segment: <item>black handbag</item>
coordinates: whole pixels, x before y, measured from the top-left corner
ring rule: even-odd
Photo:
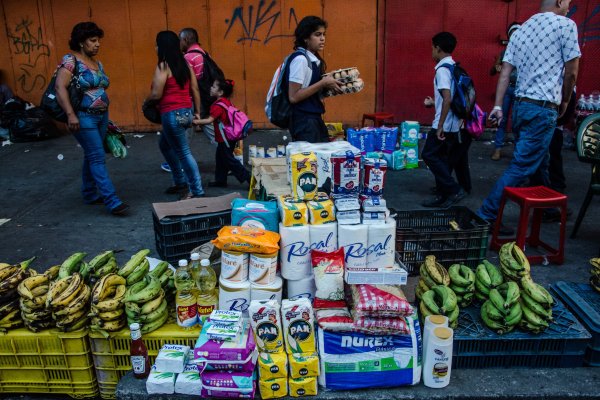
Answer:
[[[55,88],[58,71],[62,66],[62,63],[56,70],[47,88],[42,97],[40,104],[40,108],[44,110],[50,117],[60,122],[66,123],[68,119],[66,113],[59,104],[58,101]],[[83,96],[79,82],[80,75],[77,61],[75,56],[71,56],[74,58],[74,69],[68,88],[69,100],[74,111],[78,110],[81,104]]]
[[[159,101],[155,100],[145,100],[142,106],[142,111],[145,118],[149,121],[153,123],[160,124],[161,122],[161,116],[157,106]]]

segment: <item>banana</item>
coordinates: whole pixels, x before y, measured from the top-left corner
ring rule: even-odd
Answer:
[[[54,321],[50,319],[51,320],[38,321],[34,321],[25,323],[26,327],[33,332],[37,332],[42,329],[45,329],[50,328],[54,326]]]
[[[448,272],[451,281],[451,285],[462,287],[468,287],[471,283],[468,278],[462,275],[463,274],[462,265],[458,264],[454,264],[449,267]],[[469,267],[464,266],[467,268]]]
[[[505,318],[505,325],[511,327],[513,327],[519,323],[522,317],[523,312],[519,302],[518,304],[518,302],[513,305],[508,314]]]
[[[537,334],[541,333],[546,329],[530,323],[526,320],[527,319],[522,318],[518,325],[520,329],[525,330],[523,331],[528,331],[531,333]]]
[[[131,308],[132,307],[127,307],[128,304],[132,304],[130,303],[125,303],[126,305],[124,309],[126,315],[129,320],[135,320],[135,322],[139,322],[139,316],[140,316],[139,312],[135,312],[135,309]]]
[[[168,266],[168,262],[166,261],[160,261],[154,268],[150,273],[150,275],[156,278],[160,278],[166,271],[171,269]]]
[[[474,284],[471,284],[471,286],[463,287],[459,286],[455,286],[451,284],[449,287],[451,289],[458,295],[463,295],[468,293],[472,293],[474,290]]]
[[[117,274],[116,273],[118,269],[116,260],[113,256],[107,263],[98,268],[94,270],[94,276],[98,278],[101,278],[109,274],[113,273]]]
[[[27,278],[20,282],[17,288],[20,296],[27,299],[31,300],[35,297],[32,292],[33,289],[39,286],[43,285],[47,285],[49,282],[49,278],[45,275],[38,275],[31,277]]]
[[[44,296],[38,296],[33,299],[34,300],[29,300],[21,298],[20,300],[22,304],[23,305],[31,309],[36,309],[45,308],[46,306],[47,299],[47,295],[42,295]]]
[[[125,319],[116,319],[118,320],[111,321],[93,320],[92,325],[89,327],[94,330],[103,330],[109,332],[113,332],[117,331],[121,329],[125,326]]]
[[[46,275],[50,281],[55,280],[58,275],[60,269],[60,265],[56,265],[47,269],[44,273],[44,275]]]
[[[490,288],[486,286],[478,280],[475,281],[475,286],[476,292],[480,293],[483,296],[488,297],[490,292]]]
[[[423,291],[424,292],[430,290],[430,287],[421,279],[419,279],[418,284],[418,285]]]
[[[146,303],[141,306],[139,313],[145,315],[145,314],[149,314],[155,311],[160,307],[162,303],[165,298],[165,291],[161,288],[159,295],[154,299]]]
[[[164,288],[168,286],[170,279],[174,278],[174,274],[173,270],[169,269],[159,277],[159,280],[161,284],[161,288],[162,286]]]
[[[12,300],[9,302],[5,303],[0,306],[0,319],[4,318],[7,315],[14,311],[19,309],[19,298]]]
[[[45,296],[47,293],[49,289],[49,285],[42,285],[37,287],[36,287],[31,290],[31,293],[35,299],[35,297]]]
[[[420,300],[421,300],[422,296],[424,292],[421,287],[422,286],[417,285],[415,289],[415,297]]]
[[[139,264],[138,264],[132,273],[127,276],[126,281],[126,286],[130,286],[142,280],[148,274],[149,268],[149,262],[146,258]]]
[[[435,300],[436,293],[432,290],[430,290],[422,294],[421,303],[423,304],[430,310],[432,314],[437,314],[439,315],[443,313],[441,311]]]
[[[146,334],[155,330],[159,328],[163,325],[164,325],[167,320],[169,316],[169,312],[164,312],[159,318],[151,322],[146,323],[142,324],[141,328],[141,332],[142,334]]]
[[[518,302],[520,295],[520,290],[518,284],[514,282],[507,282],[497,287],[497,289],[505,300],[504,309],[508,309]]]
[[[133,302],[138,304],[142,304],[147,302],[153,299],[159,295],[161,288],[160,281],[157,279],[152,277],[148,277],[144,280],[148,283],[141,291],[132,293],[125,298],[125,302]],[[129,288],[132,289],[135,285]]]
[[[22,319],[17,319],[4,322],[0,322],[0,331],[5,331],[9,329],[14,329],[20,327],[24,324]]]
[[[513,257],[522,268],[529,274],[530,272],[530,264],[526,256],[520,247],[516,245],[516,242],[512,247],[512,255]]]
[[[493,320],[501,323],[504,322],[505,318],[505,314],[499,309],[495,306],[491,300],[488,300],[481,306],[486,308],[486,313],[489,318]]]
[[[114,253],[112,250],[108,250],[101,253],[95,256],[88,264],[91,270],[95,271],[109,262],[110,259],[114,257]]]
[[[122,306],[125,294],[125,285],[121,285],[117,287],[115,295],[112,299],[108,299],[104,300],[92,305],[92,309],[96,309],[97,311],[102,312],[112,311]]]
[[[163,300],[158,308],[152,312],[147,314],[141,314],[139,317],[141,323],[149,323],[154,321],[161,317],[164,313],[168,314],[167,307],[167,301]]]
[[[456,327],[456,323],[458,322],[459,313],[460,313],[459,307],[455,307],[447,316],[450,324],[452,328]]]
[[[78,295],[85,285],[82,275],[78,272],[74,272],[71,276],[62,279],[67,279],[69,282],[68,286],[55,298],[54,298],[50,304],[54,308],[65,307]]]
[[[46,296],[46,307],[50,307],[51,302],[65,290],[69,284],[69,278],[61,279],[54,281],[50,284],[48,292]]]
[[[88,318],[85,314],[83,317],[69,325],[65,326],[62,326],[61,329],[65,332],[70,332],[78,330],[85,328],[88,324]],[[57,326],[58,328],[58,323]]]
[[[424,264],[421,264],[420,269],[420,276],[426,286],[430,288],[437,285],[437,284],[431,277],[427,271]]]
[[[480,315],[485,325],[490,329],[495,331],[499,334],[503,334],[506,330],[506,328],[503,323],[495,320],[491,318],[489,313],[490,307],[494,307],[493,306],[490,301],[486,301],[482,306],[480,310]]]
[[[432,288],[432,289],[439,298],[442,305],[440,308],[440,312],[444,315],[446,315],[452,311],[457,307],[457,298],[455,293],[448,286],[439,285]]]
[[[46,310],[45,307],[33,308],[28,307],[21,302],[24,300],[19,300],[19,302],[18,306],[22,312],[24,312],[27,314],[32,314],[39,311]],[[1,313],[0,316],[1,318]]]
[[[428,274],[436,284],[440,284],[446,286],[450,285],[450,278],[446,269],[442,265],[438,263],[433,255],[426,256],[424,264]]]
[[[546,299],[546,305],[547,303],[550,307],[551,306],[554,304],[554,300],[551,294],[542,286],[534,282],[534,284],[543,295]]]
[[[20,311],[18,307],[16,308],[5,315],[0,319],[0,326],[4,324],[10,323],[10,322],[14,320],[19,319],[20,315]]]
[[[39,311],[35,311],[31,313],[24,312],[24,310],[21,310],[21,315],[22,319],[26,322],[30,322],[47,319],[49,316],[50,318],[52,314],[49,310]]]
[[[496,287],[503,283],[504,281],[501,271],[494,265],[486,259],[485,258],[482,262],[491,280],[491,287]]]
[[[423,320],[428,316],[433,315],[435,315],[438,314],[432,311],[427,308],[423,301],[422,300],[419,304],[419,311]]]
[[[91,275],[93,271],[90,267],[89,263],[82,261],[81,264],[79,272],[81,275],[84,282],[88,282]]]
[[[501,271],[505,279],[505,280],[509,280],[517,282],[519,282],[522,277],[519,273],[513,270],[503,262],[501,262]]]
[[[54,314],[53,316],[56,322],[56,326],[59,328],[62,328],[70,325],[78,321],[83,317],[87,318],[87,314],[88,314],[86,309],[82,309],[78,311],[60,318],[55,318],[58,317]]]
[[[91,293],[91,289],[87,285],[83,285],[82,289],[77,296],[64,308],[60,310],[54,312],[54,315],[60,317],[69,315],[78,312],[84,308],[89,305],[89,301]]]
[[[476,291],[474,295],[474,296],[478,301],[483,303],[484,302],[488,300],[488,298],[484,295],[478,291]]]
[[[542,305],[538,303],[532,298],[524,291],[520,293],[520,298],[525,306],[529,308],[532,311],[539,315],[543,318],[548,321],[552,320],[552,309],[547,309]]]
[[[498,289],[491,289],[489,295],[489,299],[495,308],[497,308],[503,315],[507,315],[509,311],[509,309],[506,305],[506,300],[499,291]]]
[[[135,269],[145,258],[151,251],[148,249],[144,249],[139,251],[131,257],[129,261],[118,270],[118,274],[126,278],[132,273]]]
[[[96,313],[98,314],[91,313],[90,316],[95,316],[103,321],[112,321],[116,320],[121,319],[124,314],[124,308],[121,307],[111,311]]]
[[[78,270],[78,268],[81,262],[87,255],[87,253],[81,252],[77,252],[68,257],[61,265],[59,271],[58,278],[61,279],[65,278],[71,275]]]
[[[532,299],[541,304],[545,306],[550,306],[553,302],[551,296],[540,289],[541,287],[534,282],[530,277],[523,277],[520,282],[523,289]]]
[[[0,282],[0,293],[4,293],[9,291],[17,287],[20,282],[30,276],[26,271],[30,264],[36,257],[30,259],[22,262],[15,268],[11,269],[12,273],[3,278]]]
[[[526,321],[540,328],[546,329],[548,327],[548,323],[540,316],[524,305],[523,301],[519,301],[522,309],[523,315],[523,319],[528,320]]]
[[[15,273],[19,267],[16,265],[11,265],[3,263],[0,267],[0,281],[2,281],[7,277]]]
[[[487,288],[491,288],[492,286],[492,281],[490,276],[484,264],[479,264],[477,268],[476,269],[476,276],[477,280],[481,285],[486,287]]]
[[[109,288],[127,284],[125,278],[113,273],[111,273],[102,277],[95,285],[92,292],[92,303],[97,303],[106,299],[112,295],[109,290]]]

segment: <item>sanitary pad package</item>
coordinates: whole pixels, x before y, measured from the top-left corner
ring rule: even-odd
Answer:
[[[256,348],[253,334],[247,321],[243,322],[241,331],[232,341],[217,341],[209,339],[208,330],[211,326],[211,322],[207,321],[204,325],[194,348],[194,362],[198,365],[198,369],[203,372],[206,367],[219,370],[253,371],[258,355]]]

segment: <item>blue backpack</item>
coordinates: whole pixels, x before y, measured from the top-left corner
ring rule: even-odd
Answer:
[[[460,119],[469,120],[472,116],[476,100],[476,94],[473,81],[464,69],[457,63],[455,64],[443,64],[439,67],[444,67],[449,69],[453,78],[454,88],[454,94],[452,99],[451,108],[452,112]]]

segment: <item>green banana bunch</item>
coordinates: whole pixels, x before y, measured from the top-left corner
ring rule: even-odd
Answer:
[[[72,275],[75,272],[79,272],[83,260],[87,255],[87,253],[81,252],[77,252],[68,257],[61,265],[59,271],[58,278],[62,279]]]
[[[142,262],[139,263],[131,273],[126,278],[126,286],[130,286],[140,281],[145,278],[149,271],[149,262],[147,258],[144,258]]]
[[[502,274],[504,275],[505,279],[519,282],[522,277],[530,276],[530,264],[522,250],[517,246],[515,242],[510,242],[503,244],[499,251],[499,256]]]
[[[448,317],[450,327],[456,327],[458,323],[459,310],[457,297],[453,290],[446,286],[442,285],[437,285],[430,290],[423,293],[419,307],[423,318],[429,315],[444,315]]]
[[[450,283],[450,278],[446,269],[442,265],[438,263],[433,255],[427,255],[424,262],[420,265],[420,274],[426,285],[431,288],[437,285],[441,285],[448,286]]]
[[[489,297],[490,291],[503,283],[504,281],[503,277],[499,269],[487,260],[483,260],[482,263],[477,266],[475,273],[475,298],[482,302],[486,301]]]
[[[548,328],[549,324],[544,318],[537,314],[527,306],[523,300],[521,300],[520,303],[523,313],[523,317],[521,322],[519,325],[520,328],[526,331],[537,334],[542,332]]]
[[[458,299],[458,303],[461,309],[470,305],[474,296],[476,274],[468,266],[460,264],[453,264],[448,270],[451,282],[449,287],[454,291]]]
[[[139,264],[143,262],[148,254],[150,253],[150,249],[144,249],[139,251],[131,257],[129,261],[119,269],[117,273],[125,278],[132,274]]]
[[[415,288],[415,297],[420,300],[422,299],[422,295],[426,292],[430,290],[430,289],[421,277],[418,282],[417,286]]]

